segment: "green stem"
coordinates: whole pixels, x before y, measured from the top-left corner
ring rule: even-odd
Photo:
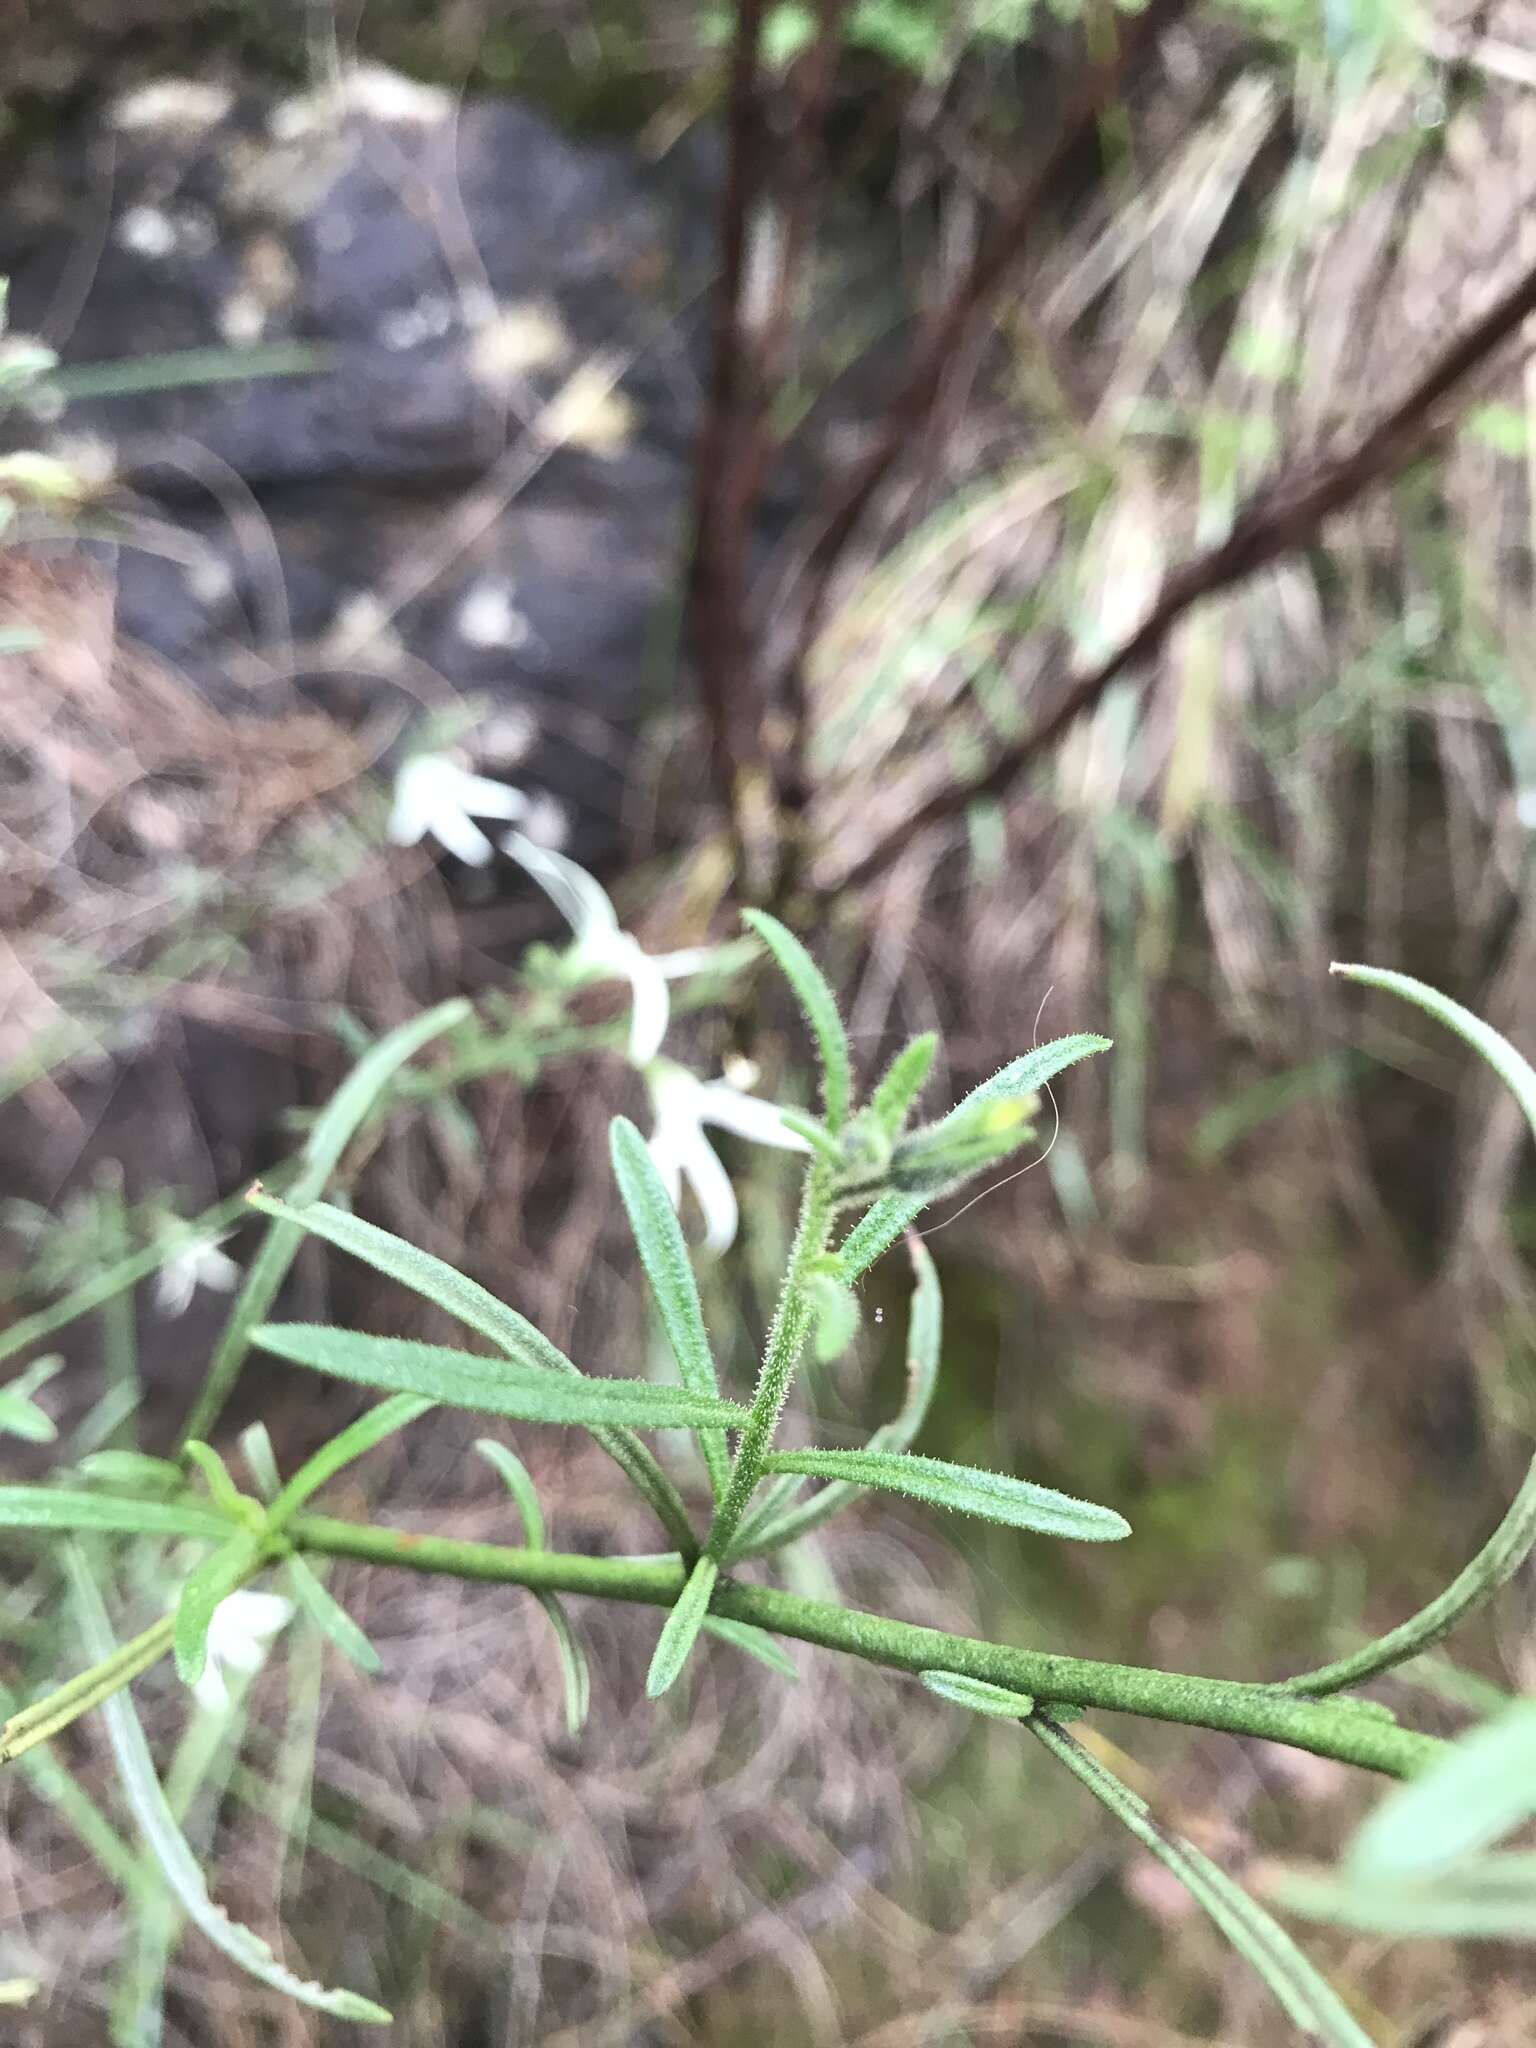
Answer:
[[[762,1367],[749,1419],[742,1431],[726,1493],[715,1514],[706,1546],[706,1556],[717,1563],[723,1560],[745,1516],[773,1439],[813,1318],[809,1283],[815,1263],[825,1255],[833,1221],[832,1166],[818,1157],[807,1175],[800,1213],[785,1280],[766,1343]]]
[[[1044,1702],[1113,1711],[1266,1739],[1395,1777],[1413,1777],[1442,1755],[1445,1745],[1354,1703],[1297,1698],[1270,1687],[1031,1651],[942,1632],[763,1587],[720,1580],[711,1605],[712,1613],[906,1672],[949,1671],[1019,1691]],[[299,1550],[493,1583],[670,1608],[681,1592],[688,1574],[681,1559],[596,1558],[461,1541],[301,1514],[288,1525],[287,1536]]]

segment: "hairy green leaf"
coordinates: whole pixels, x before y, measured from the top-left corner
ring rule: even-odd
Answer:
[[[825,1119],[829,1132],[836,1137],[849,1111],[852,1083],[850,1054],[846,1033],[829,985],[804,945],[778,920],[762,910],[744,911],[743,920],[769,949],[800,1003],[816,1041],[822,1074]]]
[[[555,1594],[540,1591],[535,1596],[549,1621],[554,1634],[561,1667],[567,1733],[573,1738],[580,1733],[586,1722],[590,1704],[590,1674],[587,1660],[561,1603]]]
[[[683,1386],[697,1394],[718,1399],[718,1381],[695,1278],[679,1219],[640,1131],[626,1118],[616,1117],[610,1127],[610,1148],[613,1168],[639,1253]],[[700,1443],[715,1499],[723,1496],[729,1469],[723,1432],[701,1432]]]
[[[285,1360],[341,1379],[394,1392],[418,1394],[438,1403],[525,1421],[590,1427],[617,1424],[646,1428],[737,1428],[748,1418],[745,1408],[681,1388],[661,1387],[642,1381],[577,1377],[410,1340],[368,1335],[316,1325],[266,1325],[254,1334],[260,1347]]]
[[[928,1670],[919,1674],[921,1682],[927,1689],[943,1699],[989,1717],[1010,1720],[1027,1720],[1035,1711],[1035,1701],[1031,1697],[988,1682],[941,1670]]]
[[[938,1033],[928,1032],[915,1037],[896,1055],[870,1100],[869,1113],[876,1125],[888,1139],[894,1139],[902,1128],[915,1101],[928,1080],[939,1046]]]
[[[793,1661],[779,1643],[765,1631],[752,1625],[714,1614],[706,1614],[702,1625],[703,1631],[758,1661],[783,1676],[798,1681],[799,1673]]]
[[[927,1503],[1040,1533],[1081,1541],[1117,1540],[1130,1534],[1130,1526],[1117,1512],[1008,1475],[919,1456],[864,1448],[860,1450],[813,1449],[769,1454],[764,1469],[897,1491]]]
[[[684,1666],[703,1624],[718,1576],[718,1564],[708,1556],[702,1556],[696,1562],[683,1589],[668,1614],[660,1634],[647,1677],[646,1691],[649,1698],[659,1698],[672,1686]]]
[[[1436,1874],[1460,1859],[1490,1845],[1536,1814],[1536,1702],[1522,1701],[1463,1736],[1433,1769],[1391,1793],[1361,1827],[1346,1857],[1345,1874],[1362,1885],[1398,1883]]]
[[[1268,1890],[1277,1903],[1300,1915],[1369,1933],[1402,1938],[1529,1940],[1536,1936],[1536,1854],[1512,1852],[1473,1858],[1429,1881],[1396,1883],[1356,1878],[1347,1872],[1335,1877],[1283,1872],[1274,1878]]]

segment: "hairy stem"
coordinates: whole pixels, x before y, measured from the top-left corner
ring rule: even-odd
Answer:
[[[1444,1743],[1400,1727],[1377,1711],[1348,1702],[1299,1698],[1270,1687],[1032,1651],[934,1630],[765,1587],[720,1580],[711,1603],[711,1613],[911,1673],[944,1670],[1023,1692],[1042,1702],[1108,1710],[1273,1741],[1392,1777],[1413,1777],[1443,1754]],[[296,1516],[285,1533],[300,1551],[557,1593],[581,1594],[667,1608],[676,1601],[688,1576],[681,1558],[597,1558],[460,1541],[315,1516]]]

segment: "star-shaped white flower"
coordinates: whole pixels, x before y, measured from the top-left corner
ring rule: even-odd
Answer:
[[[487,866],[495,852],[491,841],[474,820],[481,817],[510,822],[523,818],[530,802],[523,792],[507,783],[474,774],[448,753],[425,753],[407,757],[397,772],[388,835],[394,845],[413,845],[430,835],[441,847],[469,866]]]
[[[220,1249],[222,1238],[191,1238],[173,1252],[157,1273],[154,1292],[156,1305],[162,1314],[175,1318],[186,1312],[198,1287],[206,1287],[217,1292],[231,1292],[241,1277],[241,1270],[236,1261]]]
[[[705,1125],[727,1130],[756,1143],[801,1153],[810,1149],[805,1140],[784,1125],[780,1106],[755,1096],[723,1077],[706,1083],[674,1062],[655,1058],[644,1071],[655,1115],[648,1149],[675,1207],[679,1206],[684,1182],[692,1189],[705,1223],[704,1246],[713,1253],[724,1252],[736,1238],[740,1210],[731,1181],[706,1134]]]
[[[294,1613],[293,1603],[278,1594],[242,1589],[230,1594],[216,1607],[208,1629],[205,1670],[191,1688],[199,1706],[211,1713],[225,1712],[230,1703],[230,1690],[225,1674],[228,1670],[249,1678],[261,1668],[273,1640]]]
[[[665,1037],[671,1012],[667,982],[698,971],[712,957],[708,949],[691,949],[663,955],[648,955],[634,936],[622,930],[612,901],[594,877],[565,855],[537,845],[516,830],[502,837],[502,849],[539,884],[571,927],[575,943],[566,960],[576,976],[627,979],[632,989],[629,1059],[642,1069],[654,1059]]]

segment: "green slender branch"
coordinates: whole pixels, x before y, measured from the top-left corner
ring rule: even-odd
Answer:
[[[1368,1705],[1298,1698],[1270,1687],[1031,1651],[926,1628],[765,1587],[721,1580],[712,1601],[712,1613],[912,1674],[942,1669],[1010,1688],[1047,1703],[1101,1709],[1266,1739],[1393,1777],[1413,1777],[1444,1753],[1444,1743],[1403,1728]],[[466,1542],[303,1514],[288,1525],[287,1536],[302,1551],[488,1582],[670,1608],[687,1582],[681,1558],[600,1558]]]
[[[1448,1588],[1403,1623],[1339,1660],[1284,1680],[1278,1690],[1315,1697],[1357,1685],[1411,1659],[1444,1638],[1467,1615],[1511,1579],[1536,1546],[1536,1461],[1534,1457],[1517,1495],[1490,1539]]]

